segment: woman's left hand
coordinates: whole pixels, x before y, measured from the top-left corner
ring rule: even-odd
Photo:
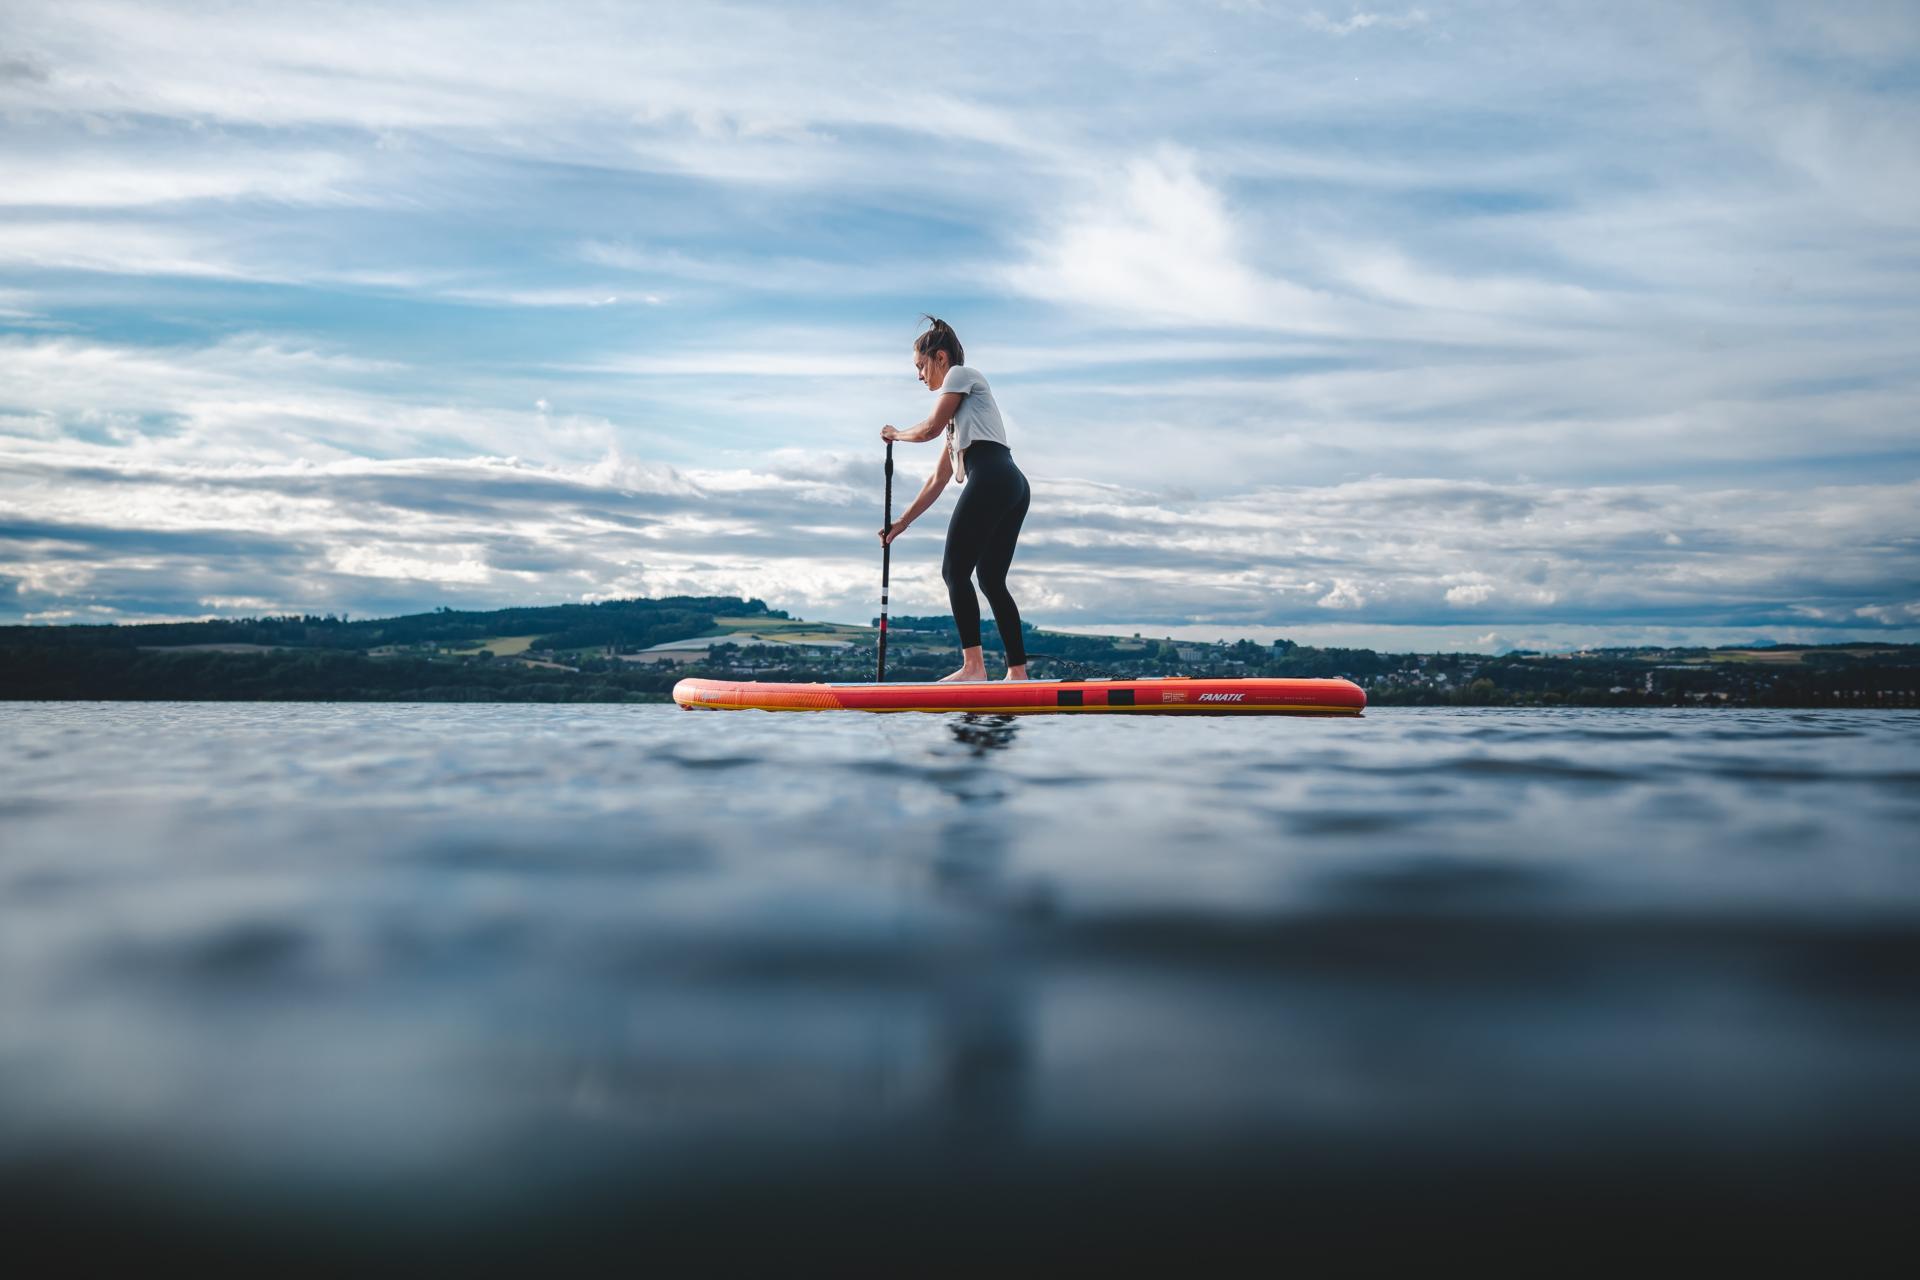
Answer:
[[[903,533],[908,526],[904,520],[893,524],[880,532],[879,536],[884,546],[890,546],[891,542]]]
[[[889,442],[897,441],[901,437],[901,433],[899,429],[889,424],[883,427],[880,434],[882,439]]]

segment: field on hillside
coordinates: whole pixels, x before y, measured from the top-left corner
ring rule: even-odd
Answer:
[[[795,645],[847,642],[857,643],[871,641],[876,633],[874,628],[839,624],[759,617],[718,617],[716,637],[724,636],[736,643],[782,644]]]
[[[496,657],[507,657],[522,654],[528,650],[534,640],[539,639],[538,635],[524,635],[487,638],[458,646],[461,650],[474,651],[483,649],[491,651]]]
[[[1870,658],[1891,652],[1888,647],[1868,645],[1855,648],[1825,648],[1813,649],[1774,647],[1758,649],[1728,649],[1681,657],[1679,661],[1692,664],[1729,663],[1747,663],[1777,665],[1801,665],[1811,656],[1843,656],[1856,659]]]

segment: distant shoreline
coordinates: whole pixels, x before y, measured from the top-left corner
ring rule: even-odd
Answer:
[[[759,601],[729,597],[676,597],[473,612],[446,610],[380,620],[301,616],[135,625],[0,627],[0,701],[180,701],[654,703],[668,701],[673,684],[688,674],[731,679],[828,682],[869,679],[874,669],[874,628],[801,620]],[[1344,677],[1363,685],[1372,706],[1727,706],[1912,708],[1920,705],[1920,646],[1850,643],[1787,648],[1601,650],[1569,654],[1392,653],[1244,640],[1228,643],[1069,633],[1028,627],[1026,641],[1035,677],[1269,676]],[[958,637],[949,618],[901,616],[890,620],[889,678],[926,681],[951,671]],[[991,666],[1000,646],[990,623],[986,640]]]

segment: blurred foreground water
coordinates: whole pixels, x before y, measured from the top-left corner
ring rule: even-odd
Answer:
[[[1687,1232],[1720,1243],[1800,1232],[1826,1249],[1895,1237],[1920,1172],[1920,722],[1915,713],[1387,710],[1357,720],[880,717],[681,712],[668,706],[0,705],[0,1183],[12,1222],[82,1252],[116,1245],[344,1262],[538,1260],[556,1248],[685,1249],[711,1259],[855,1252],[905,1263],[1146,1257],[1272,1243],[1366,1252],[1441,1237]]]

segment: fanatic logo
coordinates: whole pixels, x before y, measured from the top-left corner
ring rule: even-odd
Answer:
[[[1201,693],[1198,700],[1204,702],[1241,702],[1245,697],[1245,693]]]

